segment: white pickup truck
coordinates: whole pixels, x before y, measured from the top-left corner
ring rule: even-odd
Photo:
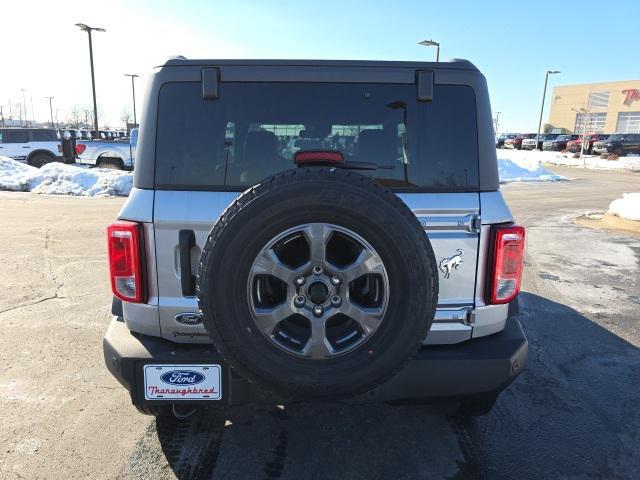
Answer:
[[[135,164],[135,156],[138,134],[138,128],[131,130],[130,138],[123,138],[122,140],[104,141],[95,140],[79,143],[77,148],[78,154],[77,163],[85,164],[105,168],[111,168],[132,170]]]

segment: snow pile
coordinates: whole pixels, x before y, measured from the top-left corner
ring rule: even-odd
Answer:
[[[625,170],[640,171],[640,156],[632,155],[621,157],[616,160],[603,159],[598,156],[590,155],[579,158],[573,158],[573,154],[562,154],[558,152],[541,152],[544,153],[554,153],[553,157],[550,155],[543,159],[543,162],[548,164],[589,168],[592,169],[615,170]]]
[[[128,196],[132,187],[132,173],[110,169],[88,169],[56,162],[50,163],[38,169],[5,157],[0,157],[0,190],[31,191],[35,193],[65,195],[88,196],[107,195]]]
[[[0,156],[0,190],[21,191],[29,191],[41,182],[44,178],[39,169],[23,163],[14,160],[7,157]]]
[[[610,205],[607,213],[615,215],[621,218],[632,220],[640,221],[640,193],[624,193],[622,198],[614,200]]]
[[[497,150],[499,178],[501,183],[514,182],[551,181],[567,180],[564,176],[556,175],[544,168],[541,164],[538,152],[511,150]]]

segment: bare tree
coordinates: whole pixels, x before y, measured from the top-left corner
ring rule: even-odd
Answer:
[[[130,123],[132,119],[132,115],[131,111],[128,107],[124,107],[122,110],[121,114],[120,119],[123,123],[125,126],[129,124]]]
[[[82,107],[77,104],[72,107],[71,114],[71,119],[72,121],[70,122],[74,128],[79,128],[80,126],[80,121],[82,113]]]

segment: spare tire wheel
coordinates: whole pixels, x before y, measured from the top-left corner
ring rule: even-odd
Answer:
[[[438,278],[433,250],[417,218],[398,197],[369,178],[346,170],[316,167],[286,171],[269,178],[240,195],[226,210],[212,228],[202,253],[197,280],[197,295],[205,326],[215,346],[238,373],[277,394],[290,398],[331,400],[350,396],[367,391],[393,376],[420,348],[433,320],[438,297]]]

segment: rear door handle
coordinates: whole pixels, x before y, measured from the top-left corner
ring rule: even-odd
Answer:
[[[181,287],[183,296],[195,296],[195,281],[196,279],[191,270],[191,250],[195,245],[195,233],[191,230],[179,230],[179,243],[180,269]]]

